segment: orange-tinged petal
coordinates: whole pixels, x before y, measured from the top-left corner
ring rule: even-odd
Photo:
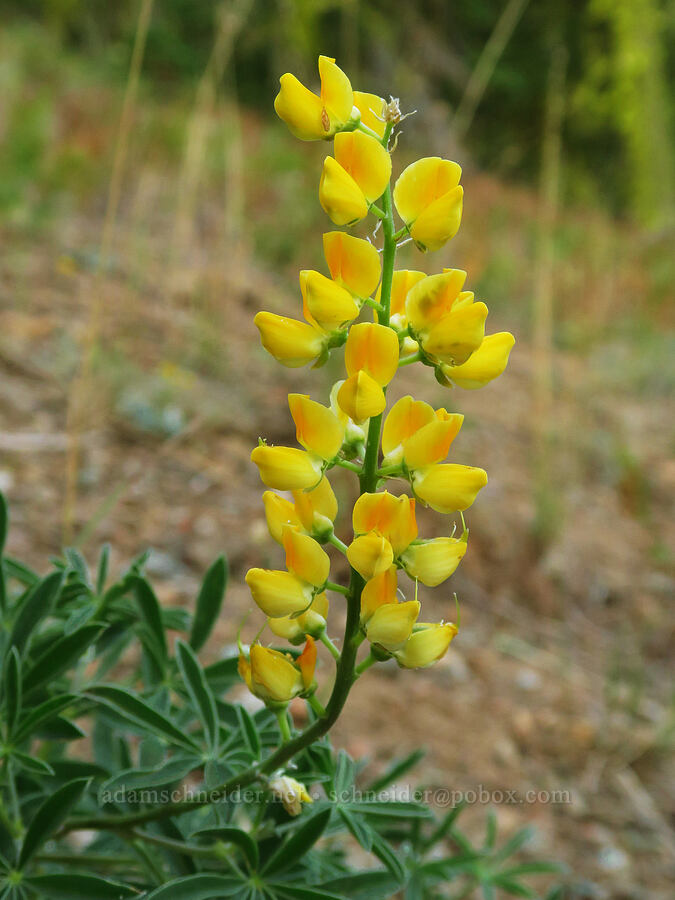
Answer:
[[[418,248],[424,251],[437,251],[449,240],[455,236],[460,227],[463,208],[463,188],[458,186],[432,203],[422,211],[413,224],[409,228],[410,234]]]
[[[417,623],[414,631],[401,650],[394,654],[400,666],[407,668],[424,668],[431,665],[444,656],[453,638],[457,633],[457,628],[453,623],[439,624]]]
[[[238,659],[238,672],[240,676],[245,682],[249,690],[253,690],[251,675],[251,666],[249,660],[241,653]]]
[[[516,339],[509,333],[496,333],[485,337],[480,345],[463,364],[455,366],[443,366],[443,373],[460,387],[467,389],[478,389],[503,373],[508,362],[510,353]]]
[[[309,606],[312,598],[312,589],[310,585],[289,572],[252,568],[247,572],[246,580],[254,600],[265,615],[274,618],[290,615],[301,612]]]
[[[421,342],[426,353],[449,365],[455,364],[460,365],[468,360],[472,353],[479,348],[484,338],[485,322],[488,312],[487,306],[483,302],[478,302],[449,313],[433,326]]]
[[[323,112],[323,105],[320,98],[308,89],[292,74],[286,73],[280,77],[280,90],[274,101],[274,107],[277,114],[287,125],[293,135],[304,141],[324,139],[330,136],[330,125]]]
[[[412,470],[421,468],[444,460],[448,454],[450,446],[460,429],[464,418],[462,414],[454,414],[443,419],[437,419],[429,423],[419,430],[407,440],[404,446],[404,457],[407,467]]]
[[[362,624],[367,622],[375,611],[384,604],[392,604],[397,602],[397,568],[393,566],[388,569],[376,575],[365,583],[361,595],[361,611],[360,615]]]
[[[417,527],[415,515],[415,500],[405,495],[398,497],[386,491],[375,493],[365,493],[358,498],[353,508],[353,528],[356,535],[376,531],[389,541],[395,554],[401,553],[417,536]]]
[[[348,546],[347,557],[350,564],[363,578],[367,580],[389,569],[393,562],[393,551],[389,542],[383,537],[374,531],[358,537]]]
[[[381,273],[381,266],[378,252],[374,245],[367,241],[342,232],[333,231],[323,234],[324,255],[333,280],[358,297],[365,298],[371,296],[380,281]]]
[[[292,393],[288,395],[289,408],[296,426],[296,435],[298,442],[308,450],[325,460],[332,460],[339,452],[344,439],[344,428],[332,410],[311,399],[306,395]]]
[[[287,569],[304,581],[316,587],[322,587],[327,580],[330,568],[330,559],[320,545],[311,537],[287,525],[283,530],[282,539],[285,552]]]
[[[325,592],[316,596],[310,607],[304,612],[296,616],[287,616],[276,618],[268,618],[267,622],[270,629],[276,636],[283,638],[294,644],[298,644],[304,641],[307,634],[317,638],[325,630],[328,607],[328,600]]]
[[[353,92],[349,78],[335,63],[335,59],[325,56],[319,56],[318,66],[321,82],[321,100],[331,122],[331,130],[341,126],[348,122],[351,117],[354,104]]]
[[[290,368],[301,367],[317,359],[323,350],[324,337],[318,330],[308,323],[262,311],[256,315],[254,321],[260,332],[262,345],[277,361]]]
[[[439,512],[448,514],[452,512],[465,510],[473,503],[478,493],[487,483],[487,473],[480,468],[455,464],[437,464],[413,473],[413,488],[417,497],[424,503]]]
[[[312,270],[306,270],[300,273],[300,280],[303,299],[312,321],[316,322],[321,328],[327,331],[336,330],[350,322],[358,316],[360,310],[351,293],[343,287],[320,273]]]
[[[338,511],[338,503],[327,477],[325,475],[316,487],[309,490],[293,492],[296,513],[306,531],[322,533],[331,528]]]
[[[251,676],[254,692],[263,699],[274,702],[287,702],[302,691],[304,687],[301,673],[285,654],[255,643],[250,649]]]
[[[363,193],[368,203],[373,203],[384,193],[391,175],[391,159],[387,150],[373,137],[359,131],[343,132],[336,135],[334,143],[335,160],[351,176]]]
[[[350,329],[345,347],[345,364],[348,375],[352,376],[360,370],[364,371],[381,386],[388,384],[398,369],[399,351],[398,337],[392,328],[378,324],[365,322],[353,325]]]
[[[406,300],[406,316],[414,332],[423,334],[439,321],[453,309],[466,278],[466,274],[463,270],[453,269],[440,274],[428,276],[418,282],[409,290]]]
[[[316,645],[312,636],[308,635],[305,647],[295,662],[300,668],[305,691],[313,684],[317,655]]]
[[[420,602],[412,600],[399,603],[385,604],[376,609],[366,625],[366,636],[370,642],[378,644],[391,651],[398,649],[411,635],[413,627],[420,610]]]
[[[414,222],[422,212],[434,202],[458,186],[461,176],[461,167],[456,163],[436,157],[419,159],[406,168],[398,178],[394,188],[393,197],[396,208],[403,221],[408,225]]]
[[[401,559],[406,571],[410,577],[418,579],[426,586],[433,587],[441,583],[454,573],[465,553],[467,548],[466,541],[450,537],[440,537],[434,539],[413,544],[406,550]]]
[[[421,428],[433,421],[435,416],[433,408],[425,402],[414,400],[412,396],[408,395],[402,398],[393,405],[385,419],[382,438],[382,447],[384,455],[388,460],[398,450],[398,459],[390,462],[398,462],[403,456],[403,444]]]
[[[393,273],[391,292],[390,309],[390,315],[405,315],[405,304],[407,295],[414,285],[426,277],[426,273],[415,270],[398,270]],[[376,298],[379,302],[381,298],[381,292],[379,289]]]
[[[272,447],[264,445],[255,448],[251,454],[251,460],[258,466],[261,479],[268,487],[278,490],[296,490],[310,488],[318,484],[322,474],[322,461],[320,457],[314,455],[296,448],[280,447]]]
[[[382,413],[386,406],[386,399],[381,386],[365,372],[360,370],[343,382],[337,394],[337,401],[343,412],[357,424]]]
[[[361,121],[381,138],[384,136],[386,122],[385,124],[384,116],[386,109],[386,104],[385,100],[377,95],[371,93],[355,91],[353,95],[354,104],[361,113]]]
[[[336,225],[352,225],[364,218],[368,213],[368,203],[363,192],[352,176],[332,157],[328,156],[324,162],[319,188],[319,199],[322,207]]]
[[[263,500],[268,528],[273,539],[279,543],[282,543],[282,531],[285,525],[289,525],[297,527],[301,527],[301,521],[296,511],[294,504],[272,491],[265,491],[263,494]]]

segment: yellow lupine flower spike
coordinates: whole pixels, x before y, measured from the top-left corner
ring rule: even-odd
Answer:
[[[316,360],[323,351],[326,335],[311,324],[261,310],[254,318],[254,323],[259,330],[263,347],[280,363],[290,368],[300,367]]]
[[[319,536],[331,530],[338,511],[338,503],[328,479],[325,475],[316,487],[309,490],[293,491],[295,511],[307,533],[313,533]]]
[[[377,249],[370,242],[340,231],[334,231],[323,234],[324,255],[333,280],[356,296],[362,298],[370,297],[378,286],[381,275],[381,264]]]
[[[310,607],[304,612],[299,615],[274,618],[268,618],[267,623],[271,631],[277,636],[287,640],[293,644],[303,643],[307,634],[318,638],[325,629],[329,606],[327,595],[323,592],[315,597]]]
[[[265,615],[272,618],[277,618],[302,612],[309,606],[312,600],[312,586],[292,573],[285,571],[266,570],[259,568],[251,568],[246,575],[246,581],[255,602]]]
[[[364,493],[357,500],[353,509],[353,528],[355,534],[364,534],[368,532],[377,532],[388,540],[395,555],[400,555],[417,536],[418,531],[415,514],[415,500],[405,495],[398,497],[386,491],[375,493]]]
[[[372,577],[364,586],[361,595],[360,619],[362,624],[366,623],[377,609],[384,604],[392,604],[397,602],[397,590],[398,582],[396,566],[392,567]]]
[[[394,203],[409,232],[420,250],[438,250],[457,233],[461,222],[463,198],[463,190],[459,183],[461,176],[461,167],[456,163],[436,157],[431,157],[418,160],[406,168],[397,180],[393,194]]]
[[[296,427],[297,440],[305,449],[327,461],[335,458],[341,449],[344,438],[344,428],[332,410],[311,399],[306,395],[293,393],[288,395],[289,408]]]
[[[266,702],[279,703],[286,703],[305,690],[302,673],[285,654],[255,643],[250,650],[250,674],[252,691]]]
[[[348,376],[352,376],[360,370],[364,371],[381,386],[387,385],[394,376],[397,370],[399,357],[399,348],[398,339],[393,329],[379,324],[366,322],[356,324],[351,327],[345,346],[345,364]]]
[[[330,559],[320,545],[311,537],[289,526],[285,526],[282,533],[283,546],[285,551],[287,569],[304,581],[316,587],[320,587],[324,585],[328,577],[330,568]]]
[[[481,344],[463,364],[454,366],[445,365],[441,367],[444,375],[459,387],[466,389],[478,389],[503,373],[508,362],[510,353],[515,341],[512,334],[505,332],[485,336]]]
[[[440,624],[418,623],[413,632],[401,649],[393,654],[402,668],[424,668],[433,664],[444,656],[453,638],[457,634],[458,628],[452,623]]]
[[[347,557],[350,564],[366,581],[387,570],[392,566],[394,555],[391,545],[387,539],[373,531],[355,538],[348,548]]]
[[[397,603],[384,604],[376,609],[365,626],[366,636],[370,642],[381,646],[390,652],[399,649],[410,637],[416,620],[420,610],[420,603],[414,600]]]
[[[361,122],[376,133],[381,139],[384,135],[386,123],[384,117],[386,109],[386,102],[383,98],[371,93],[355,91],[353,95],[354,104],[358,109],[361,115]]]
[[[342,383],[337,393],[337,401],[340,408],[345,414],[357,424],[363,423],[367,419],[380,414],[386,407],[386,399],[381,385],[365,371],[359,370]]]
[[[342,128],[350,125],[353,120],[354,97],[349,79],[332,58],[320,56],[318,63],[321,82],[320,97],[307,89],[294,75],[287,73],[280,78],[280,91],[275,100],[274,107],[278,115],[287,125],[292,133],[301,140],[310,140],[329,139]]]
[[[447,514],[467,509],[474,501],[478,493],[487,483],[487,473],[481,468],[455,464],[438,464],[413,472],[412,483],[415,494],[422,502],[439,512]]]
[[[268,487],[278,490],[297,490],[311,488],[317,485],[321,478],[323,463],[321,458],[308,452],[294,448],[262,445],[255,448],[251,454],[251,459],[258,467],[261,479]]]
[[[391,160],[388,152],[375,138],[358,131],[336,134],[334,149],[335,157],[326,157],[319,187],[320,204],[336,225],[351,225],[366,216],[370,205],[380,197],[388,184],[391,173]]]
[[[307,310],[312,321],[326,331],[335,331],[346,325],[359,315],[360,308],[349,291],[337,283],[318,272],[311,270],[302,270],[300,274],[300,283],[303,300],[303,307]]]
[[[467,546],[466,541],[450,537],[441,537],[411,544],[401,556],[401,561],[408,575],[412,578],[419,579],[425,586],[434,587],[440,584],[453,574],[466,552]]]

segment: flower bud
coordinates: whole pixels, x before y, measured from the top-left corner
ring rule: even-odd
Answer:
[[[311,537],[290,526],[284,526],[282,533],[282,540],[286,556],[286,563],[287,569],[303,581],[317,587],[323,586],[328,578],[330,567],[330,559],[320,545]]]
[[[440,537],[434,539],[411,544],[401,556],[401,561],[408,575],[412,578],[419,579],[425,586],[434,587],[441,583],[454,573],[466,551],[467,545],[465,541],[450,537]]]
[[[462,214],[463,190],[459,184],[462,169],[456,163],[436,157],[419,159],[406,168],[399,177],[394,188],[393,197],[396,208],[418,248],[422,250],[438,250],[458,232]]]
[[[337,401],[342,411],[358,425],[373,416],[379,415],[386,407],[386,399],[381,386],[369,375],[364,371],[358,371],[341,384],[337,394]]]
[[[515,341],[514,337],[509,333],[497,333],[485,336],[481,344],[463,364],[454,366],[446,365],[442,366],[443,373],[458,386],[465,389],[478,389],[502,374],[508,362],[510,353]]]
[[[402,668],[424,668],[433,664],[444,656],[453,638],[457,633],[457,628],[453,623],[440,624],[418,623],[413,632],[401,649],[393,654]]]
[[[337,499],[325,474],[318,485],[311,489],[293,492],[296,513],[300,520],[305,531],[319,538],[328,536],[333,531],[333,524],[338,511]]]
[[[269,785],[273,793],[281,800],[285,810],[291,816],[295,817],[301,814],[302,808],[302,803],[312,803],[313,801],[305,786],[290,776],[285,775],[283,776],[278,776],[270,780]]]
[[[318,196],[322,206],[336,225],[350,225],[365,217],[371,204],[381,196],[388,184],[391,173],[391,161],[388,151],[374,138],[361,132],[356,131],[337,134],[334,145],[335,158],[329,157],[325,158]]]
[[[282,543],[282,531],[285,525],[289,525],[297,527],[301,525],[300,519],[297,514],[294,504],[272,491],[265,491],[262,498],[265,508],[265,513],[269,532],[273,539],[279,543]]]
[[[277,618],[302,612],[308,608],[312,600],[312,586],[292,573],[285,571],[266,570],[259,568],[251,568],[247,573],[245,579],[255,602],[265,615],[272,618]]]
[[[473,502],[480,489],[487,484],[487,474],[482,468],[453,464],[437,464],[414,472],[412,484],[416,495],[422,502],[439,512],[446,514],[467,509]]]
[[[317,639],[325,630],[329,604],[327,596],[325,592],[316,596],[307,610],[299,615],[274,618],[268,618],[268,625],[271,631],[277,636],[285,639],[294,644],[302,643],[308,634]]]
[[[376,575],[366,582],[361,593],[360,619],[362,624],[367,623],[377,609],[384,604],[393,604],[397,602],[397,570],[395,566],[391,566],[390,568]]]
[[[262,345],[278,362],[290,368],[301,367],[317,359],[322,353],[325,337],[318,329],[307,323],[263,311],[255,315],[254,322],[260,332]]]
[[[304,691],[303,675],[300,670],[287,655],[255,643],[250,650],[250,674],[252,690],[258,697],[266,702],[279,703],[285,703]]]
[[[351,293],[345,288],[318,272],[311,270],[302,270],[300,274],[300,284],[304,302],[312,320],[318,324],[323,330],[330,331],[337,330],[346,325],[359,315],[360,310]]]
[[[296,490],[310,488],[318,484],[322,476],[323,462],[320,457],[305,451],[294,448],[262,445],[255,448],[251,454],[251,459],[258,467],[261,479],[268,487],[278,490]]]
[[[336,457],[340,450],[344,439],[344,428],[333,411],[319,403],[311,400],[307,395],[293,393],[288,395],[289,408],[296,427],[296,436],[298,441],[305,449],[327,461]]]
[[[416,601],[406,601],[399,603],[386,603],[376,609],[366,624],[366,636],[371,643],[378,644],[391,652],[399,648],[410,636],[420,610],[420,603]]]

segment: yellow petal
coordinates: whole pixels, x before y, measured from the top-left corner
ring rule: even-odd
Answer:
[[[347,324],[357,317],[360,310],[351,293],[332,280],[318,272],[310,270],[306,270],[300,273],[300,280],[303,298],[312,319],[323,329],[327,331],[334,331]]]
[[[384,136],[386,122],[385,124],[384,116],[386,109],[386,104],[385,100],[377,95],[371,93],[355,91],[353,95],[354,104],[361,113],[361,121],[381,138]]]
[[[368,214],[368,203],[362,191],[350,174],[332,157],[328,156],[324,162],[319,188],[319,199],[322,207],[336,225],[351,225],[363,219]]]
[[[296,663],[300,668],[304,687],[306,691],[313,683],[317,655],[316,646],[312,636],[308,636],[304,650],[296,660]]]
[[[436,624],[418,623],[413,633],[401,650],[394,654],[400,666],[407,668],[423,668],[431,665],[444,656],[451,641],[457,632],[456,626],[450,623],[442,624]]]
[[[366,636],[370,642],[378,644],[391,651],[398,649],[410,636],[420,610],[420,605],[418,601],[405,601],[407,602],[385,604],[376,609],[366,626]]]
[[[306,395],[292,393],[288,395],[289,408],[296,426],[296,435],[298,442],[308,450],[325,460],[332,460],[339,452],[344,439],[344,427],[339,421],[332,410],[311,399]]]
[[[432,203],[422,211],[410,228],[410,234],[418,248],[424,251],[437,251],[449,240],[454,237],[460,227],[463,207],[463,188],[458,186]]]
[[[302,611],[308,607],[312,598],[312,589],[310,585],[289,572],[252,568],[247,572],[246,580],[254,600],[265,615],[275,618],[290,615]]]
[[[456,163],[436,157],[419,159],[406,168],[397,179],[393,194],[394,203],[399,214],[405,223],[410,226],[428,206],[458,186],[461,176],[461,167]]]
[[[342,232],[328,232],[323,235],[324,255],[334,281],[343,286],[353,294],[361,298],[370,297],[380,281],[381,271],[380,259],[377,249],[369,242]]]
[[[450,446],[460,429],[464,418],[462,414],[454,414],[442,420],[437,419],[424,426],[408,439],[404,446],[404,458],[408,468],[412,470],[421,468],[444,460],[448,454]]]
[[[375,493],[365,493],[358,498],[353,509],[353,527],[355,535],[375,531],[387,539],[396,555],[402,552],[417,536],[414,499],[404,495],[398,497],[386,491]]]
[[[320,545],[311,537],[287,525],[283,530],[282,539],[285,552],[287,569],[304,581],[316,587],[320,587],[324,585],[328,577],[330,568],[330,559]]]
[[[261,479],[268,487],[278,490],[298,490],[312,487],[319,483],[322,473],[322,460],[318,457],[296,448],[262,446],[258,446],[251,452],[251,460],[258,466]]]
[[[385,571],[381,572],[366,582],[361,592],[361,611],[360,616],[362,624],[367,622],[376,610],[384,604],[392,604],[397,602],[397,568],[393,566]]]
[[[238,659],[238,672],[240,676],[245,682],[249,690],[253,692],[253,688],[251,676],[251,668],[250,661],[241,653]]]
[[[351,176],[363,193],[368,203],[373,203],[384,193],[391,175],[391,159],[387,150],[373,137],[359,131],[343,132],[336,135],[334,145],[335,160]]]
[[[303,691],[304,687],[301,673],[284,654],[255,643],[251,648],[250,655],[252,684],[255,692],[264,699],[276,702],[287,702],[295,696]]]
[[[363,578],[367,580],[389,569],[393,562],[393,554],[392,547],[386,539],[374,532],[357,537],[350,545],[347,552],[347,557],[350,564]]]
[[[467,549],[467,545],[465,541],[449,537],[441,537],[411,545],[400,558],[409,577],[419,579],[425,586],[434,587],[446,580],[457,568]]]
[[[385,456],[390,464],[401,460],[403,452],[403,444],[422,427],[434,421],[435,415],[433,408],[425,402],[414,400],[412,396],[407,395],[394,404],[385,419],[382,438],[382,448]],[[390,459],[399,448],[398,460]]]
[[[475,389],[483,386],[501,374],[506,367],[515,339],[510,333],[496,333],[485,337],[480,345],[463,364],[456,366],[443,366],[443,373],[460,387],[467,389]]]
[[[254,322],[260,332],[262,345],[275,359],[284,365],[291,368],[304,366],[318,358],[322,351],[324,338],[318,330],[307,323],[266,312],[259,312],[255,317]]]
[[[330,125],[323,113],[323,105],[320,98],[309,90],[292,74],[287,73],[280,77],[280,91],[274,101],[274,107],[277,114],[287,125],[290,131],[298,138],[305,141],[323,139],[330,136]]]
[[[449,313],[433,326],[421,342],[426,353],[449,365],[456,364],[461,365],[479,348],[484,338],[485,322],[488,312],[487,306],[483,302],[478,302]]]
[[[390,315],[405,315],[405,304],[407,295],[414,285],[426,277],[426,273],[414,270],[398,270],[393,273],[391,292],[390,309]],[[379,302],[381,298],[381,292],[379,289],[376,298]]]
[[[268,618],[268,626],[275,635],[295,644],[303,642],[307,634],[317,638],[325,630],[328,607],[328,600],[325,592],[316,596],[310,607],[304,612],[297,616],[288,616],[276,618]]]
[[[310,533],[314,532],[320,534],[332,529],[332,524],[338,512],[338,503],[327,477],[325,475],[316,487],[309,490],[292,492],[295,503],[295,511],[306,531]]]
[[[413,488],[417,497],[424,503],[439,512],[448,514],[452,512],[465,510],[473,503],[478,493],[487,483],[487,473],[480,468],[454,464],[437,464],[413,473]]]
[[[330,120],[330,127],[329,131],[334,132],[348,122],[351,117],[354,104],[353,92],[349,78],[335,63],[334,59],[324,56],[319,56],[318,64],[321,83],[321,100]]]
[[[388,384],[398,369],[399,351],[398,337],[395,332],[387,326],[367,322],[354,324],[350,329],[345,348],[345,364],[348,375],[353,375],[360,370],[364,371],[381,386]]]
[[[459,294],[466,278],[466,274],[463,270],[453,269],[440,274],[428,276],[418,282],[409,290],[406,300],[406,317],[415,333],[423,334],[452,310],[454,309]]]
[[[381,413],[386,408],[386,399],[381,386],[364,371],[359,371],[342,383],[337,395],[338,404],[345,414],[357,424]]]
[[[289,815],[295,817],[301,814],[302,810],[302,803],[312,803],[313,800],[302,783],[288,776],[278,776],[269,781],[269,786],[273,793],[281,799],[283,807]]]
[[[272,491],[265,491],[263,494],[263,500],[268,528],[273,539],[279,543],[282,543],[282,531],[284,526],[289,525],[297,527],[301,527],[301,521],[296,511],[294,504]]]

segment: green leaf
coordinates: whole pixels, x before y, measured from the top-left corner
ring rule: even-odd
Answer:
[[[349,798],[353,798],[353,788],[355,777],[355,767],[354,763],[347,753],[343,750],[338,751],[335,769],[334,782],[335,799],[337,803],[344,802],[349,802]]]
[[[460,801],[443,818],[440,823],[427,840],[423,842],[423,848],[426,850],[445,837],[466,805],[466,801]]]
[[[332,809],[328,807],[321,810],[303,821],[277,849],[268,860],[263,869],[264,874],[273,874],[293,865],[310,850],[321,836],[327,825],[331,816]]]
[[[72,570],[77,574],[84,585],[90,586],[90,575],[86,561],[80,551],[73,547],[65,548],[64,554]]]
[[[536,892],[528,887],[508,878],[501,876],[495,876],[492,880],[493,884],[499,887],[508,894],[519,897],[526,898],[526,900],[531,900],[536,897]]]
[[[204,669],[205,675],[214,690],[219,691],[224,690],[239,680],[238,671],[238,656],[232,656],[220,660],[208,666]]]
[[[110,554],[111,549],[110,544],[106,543],[102,547],[99,559],[96,582],[96,592],[98,596],[102,596],[104,591],[108,573]]]
[[[493,856],[493,861],[503,861],[514,854],[532,839],[534,835],[534,830],[531,826],[526,826],[515,833],[510,839],[505,842]]]
[[[144,770],[133,768],[119,773],[101,785],[99,793],[110,792],[119,792],[124,793],[162,786],[180,781],[202,764],[199,756],[192,755],[169,759],[163,766]]]
[[[15,742],[20,742],[26,737],[32,735],[38,726],[46,720],[52,718],[61,711],[78,699],[77,695],[71,694],[64,694],[50,699],[44,702],[32,710],[26,717],[19,721],[14,736]]]
[[[189,642],[192,648],[196,651],[202,647],[208,638],[220,612],[228,580],[228,567],[225,557],[221,555],[211,566],[206,573],[197,598],[195,610]]]
[[[149,583],[142,576],[135,575],[129,580],[139,606],[142,617],[151,635],[156,651],[156,659],[162,670],[162,675],[165,675],[168,656],[165,631],[163,626],[160,606],[156,596]]]
[[[325,882],[317,886],[322,889],[335,892],[338,896],[352,900],[390,900],[400,886],[387,870],[369,871],[357,872]]]
[[[235,896],[241,897],[246,884],[239,879],[212,874],[203,873],[179,878],[165,884],[144,896],[143,900],[211,900],[215,898]]]
[[[23,883],[50,900],[120,900],[124,898],[138,896],[137,890],[121,883],[101,878],[91,875],[78,874],[70,872],[66,874],[56,874],[32,876],[24,879]]]
[[[373,836],[373,829],[366,823],[361,820],[359,816],[353,814],[344,808],[338,806],[338,814],[350,832],[360,845],[368,852],[372,850]]]
[[[566,869],[562,864],[548,861],[532,861],[513,866],[503,870],[499,873],[500,877],[505,877],[510,878],[530,874],[559,874]]]
[[[247,710],[239,704],[236,709],[241,731],[245,742],[248,748],[255,758],[259,758],[261,749],[260,740],[256,727],[253,720]]]
[[[497,818],[494,810],[489,810],[487,818],[486,833],[484,848],[487,850],[492,850],[495,845],[497,834]]]
[[[234,844],[240,848],[244,854],[252,870],[256,870],[259,864],[259,853],[257,844],[248,832],[238,828],[232,827],[212,827],[197,831],[190,837],[193,839],[210,839],[214,841],[220,841]]]
[[[9,525],[9,516],[7,503],[3,493],[0,491],[0,612],[5,611],[7,600],[7,594],[4,568],[2,561]]]
[[[162,736],[171,743],[175,743],[192,751],[200,752],[198,745],[187,735],[166,718],[155,710],[142,700],[127,690],[111,685],[98,685],[87,688],[85,695],[89,698],[108,706],[125,718],[147,729],[151,732]]]
[[[22,844],[17,867],[22,870],[26,864],[40,848],[58,829],[67,817],[70,811],[80,798],[89,783],[89,778],[80,778],[67,783],[53,793],[41,804],[29,825]]]
[[[399,884],[402,884],[406,878],[406,871],[397,854],[388,842],[377,832],[373,832],[372,853],[382,862]]]
[[[23,651],[32,632],[40,620],[48,616],[62,586],[64,577],[63,571],[56,571],[47,576],[32,587],[27,593],[14,624],[9,644],[16,646],[20,653]]]
[[[339,895],[316,888],[312,887],[303,887],[290,883],[283,882],[281,883],[269,883],[264,886],[275,891],[275,896],[292,900],[344,900],[344,895]]]
[[[395,782],[399,778],[415,766],[425,755],[426,751],[423,749],[417,749],[405,757],[399,760],[394,762],[390,768],[368,786],[368,790],[374,792],[379,792]]]
[[[6,718],[8,734],[10,735],[21,712],[22,692],[21,669],[21,659],[16,647],[12,647],[7,658],[5,679],[3,692],[6,710]]]
[[[403,801],[365,801],[345,804],[345,808],[364,815],[403,819],[430,818],[432,814],[428,807],[420,803]]]
[[[55,774],[53,768],[41,759],[37,758],[16,750],[11,750],[11,759],[22,769],[36,776],[52,776]]]
[[[84,653],[94,642],[102,630],[103,625],[97,624],[83,626],[71,634],[64,637],[52,644],[37,660],[33,666],[26,674],[24,678],[24,690],[26,694],[48,681],[52,680],[66,670],[75,662],[79,660]]]
[[[6,576],[14,578],[26,587],[30,588],[37,584],[40,580],[40,576],[26,565],[11,557],[5,555],[2,559],[2,563]]]
[[[212,753],[216,754],[218,743],[218,724],[215,700],[206,680],[203,670],[192,649],[180,639],[175,644],[176,658],[186,689],[203,725],[207,740]]]
[[[79,740],[87,736],[85,731],[78,726],[73,722],[61,716],[56,716],[42,723],[35,729],[34,736],[47,740],[64,741]]]

